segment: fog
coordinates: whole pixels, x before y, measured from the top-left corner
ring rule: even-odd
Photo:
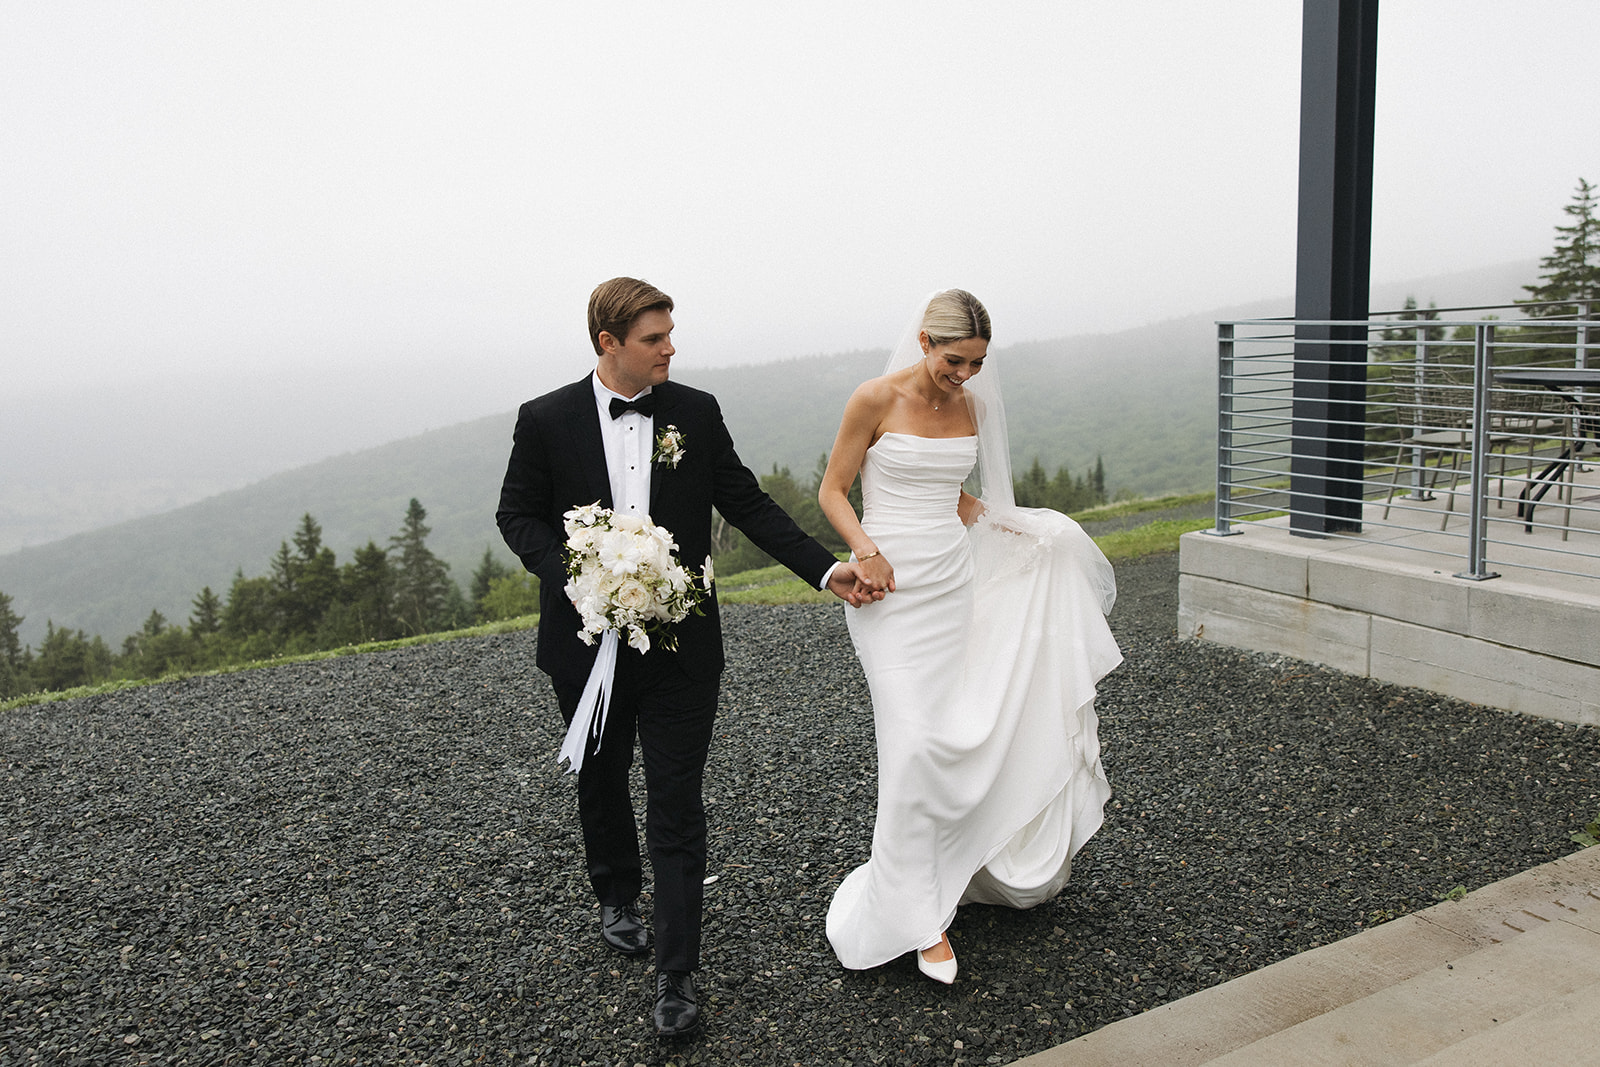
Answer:
[[[95,3],[61,2],[0,8],[0,287],[0,529],[39,520],[0,549],[109,519],[123,495],[132,511],[177,503],[297,463],[496,411],[581,374],[592,362],[582,317],[589,289],[616,273],[646,277],[676,297],[680,369],[888,345],[914,295],[952,283],[975,290],[993,311],[998,344],[1122,328],[1293,291],[1301,5],[1287,1],[966,4],[909,2],[799,4]],[[1589,129],[1600,9],[1585,2],[1387,1],[1380,12],[1373,252],[1375,280],[1426,276],[1545,254],[1579,176],[1600,181],[1600,148]]]

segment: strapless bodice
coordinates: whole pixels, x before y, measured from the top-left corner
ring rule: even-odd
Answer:
[[[900,433],[884,433],[867,451],[862,467],[863,522],[888,519],[897,523],[922,516],[956,522],[956,505],[961,486],[977,461],[977,437],[929,438]]]

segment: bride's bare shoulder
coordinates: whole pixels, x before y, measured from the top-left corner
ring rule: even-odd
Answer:
[[[854,407],[881,410],[885,409],[891,405],[901,388],[894,380],[893,374],[866,380],[856,387],[850,399],[850,405]]]
[[[886,404],[903,395],[908,387],[910,375],[907,369],[902,369],[864,381],[857,387],[853,396]]]

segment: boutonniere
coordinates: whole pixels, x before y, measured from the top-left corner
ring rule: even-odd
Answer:
[[[654,451],[651,457],[652,462],[668,464],[675,469],[685,455],[685,435],[674,425],[669,424],[657,434]]]

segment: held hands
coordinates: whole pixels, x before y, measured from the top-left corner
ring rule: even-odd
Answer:
[[[860,554],[851,562],[859,575],[860,583],[870,589],[879,590],[878,595],[872,599],[881,600],[884,593],[894,592],[896,588],[893,568],[875,547],[872,551]]]
[[[853,561],[841,562],[832,572],[827,581],[828,589],[854,608],[883,599],[886,588],[864,575],[862,565]],[[892,590],[892,581],[888,588]]]

